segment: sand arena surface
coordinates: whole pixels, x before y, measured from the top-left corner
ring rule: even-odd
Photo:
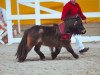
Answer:
[[[85,46],[90,47],[90,49],[87,53],[83,54],[79,54],[75,45],[76,44],[72,44],[73,48],[74,49],[77,54],[78,52],[78,54],[80,58],[78,59],[74,59],[70,53],[65,50],[65,48],[62,48],[62,50],[56,59],[54,60],[51,59],[50,51],[48,47],[43,46],[41,47],[41,51],[45,54],[46,58],[46,60],[45,61],[41,61],[38,56],[32,48],[31,52],[28,55],[26,61],[22,63],[17,62],[15,55],[17,47],[18,47],[18,44],[8,45],[1,45],[0,43],[0,75],[100,75],[100,42],[92,42],[88,43],[84,43]]]

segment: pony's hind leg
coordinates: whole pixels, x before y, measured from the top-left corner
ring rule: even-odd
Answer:
[[[78,59],[79,57],[73,50],[71,44],[69,42],[66,46],[67,51],[71,53],[72,54],[74,58]]]
[[[27,36],[24,36],[24,38],[23,37],[18,49],[18,51],[20,51],[20,52],[17,52],[17,57],[19,62],[22,62],[25,61],[25,59],[26,59],[27,55],[34,45],[33,46],[32,37],[30,36],[30,34],[27,34]],[[25,39],[24,39],[25,38]]]
[[[41,44],[39,44],[35,45],[35,49],[34,47],[35,52],[39,55],[41,60],[45,60],[45,56],[44,55],[40,50]]]

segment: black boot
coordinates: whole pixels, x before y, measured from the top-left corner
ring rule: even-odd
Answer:
[[[89,47],[85,48],[79,51],[79,53],[83,53],[88,51],[89,49]]]

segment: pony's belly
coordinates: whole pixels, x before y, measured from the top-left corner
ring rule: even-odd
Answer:
[[[63,42],[60,42],[62,41],[52,39],[51,41],[50,39],[48,40],[43,41],[43,45],[52,47],[63,46]]]

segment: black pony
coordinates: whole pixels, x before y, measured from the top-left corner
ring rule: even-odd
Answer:
[[[69,51],[73,56],[73,57],[77,59],[78,58],[80,57],[73,51],[73,50],[70,43],[71,43],[71,40],[69,39],[61,40],[62,33],[61,35],[59,28],[57,24],[54,24],[51,26],[36,25],[34,26],[29,29],[28,29],[25,31],[21,41],[19,45],[16,53],[18,61],[21,62],[25,61],[26,58],[28,53],[33,47],[34,45],[34,48],[35,52],[39,55],[41,60],[44,60],[45,58],[44,54],[40,51],[41,44],[42,45],[43,45],[47,46],[51,48],[51,53],[52,59],[55,59],[59,53],[62,47],[65,47],[67,51]],[[67,26],[67,27],[66,31],[68,28],[68,33],[73,34],[82,34],[84,30],[84,27],[81,25],[77,26],[73,25],[71,26]],[[53,51],[53,47],[55,47],[55,51]]]

